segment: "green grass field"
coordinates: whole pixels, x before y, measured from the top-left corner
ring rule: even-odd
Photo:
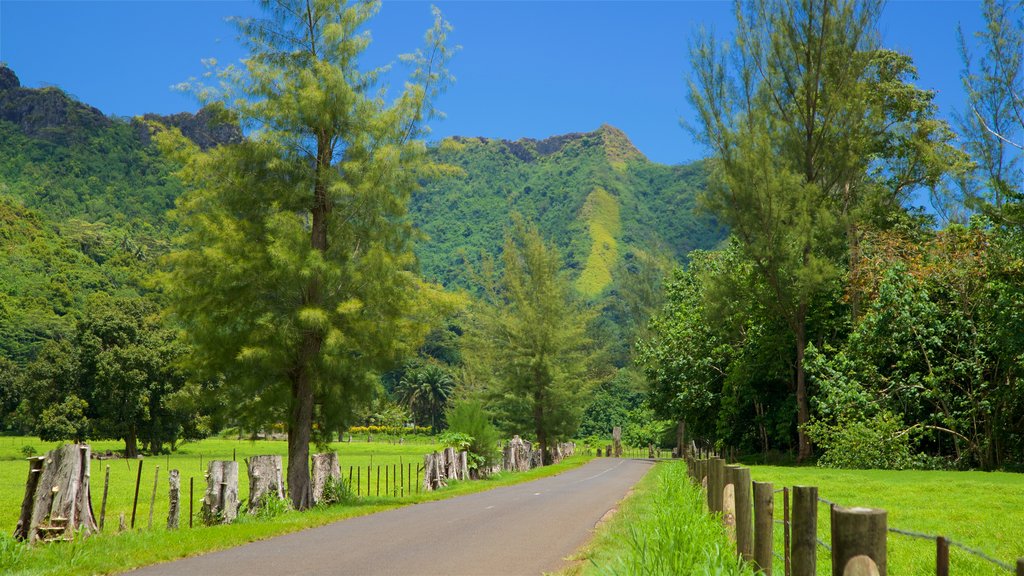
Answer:
[[[230,547],[351,517],[368,514],[410,504],[446,498],[553,475],[587,462],[590,458],[582,456],[570,458],[560,464],[520,473],[502,473],[483,481],[455,482],[443,490],[397,498],[383,495],[383,470],[381,496],[362,497],[352,503],[300,512],[290,511],[270,519],[257,519],[243,514],[234,525],[187,528],[187,509],[183,511],[183,528],[177,531],[166,531],[167,493],[167,467],[181,469],[183,491],[187,490],[188,477],[193,476],[196,482],[195,511],[198,519],[199,501],[202,497],[203,472],[198,459],[230,459],[235,449],[239,461],[248,456],[262,454],[285,454],[286,442],[209,439],[184,446],[175,454],[144,459],[136,529],[117,534],[117,516],[121,511],[130,517],[137,462],[117,460],[104,462],[92,461],[92,496],[95,512],[99,515],[104,465],[111,464],[111,476],[106,532],[81,541],[44,545],[29,549],[0,533],[0,574],[47,575],[105,574],[123,571],[136,567]],[[19,450],[26,444],[32,444],[41,453],[58,445],[27,438],[5,438],[0,438],[0,516],[6,524],[0,526],[6,535],[13,531],[23,494],[28,467]],[[367,466],[407,464],[421,465],[424,454],[439,447],[435,443],[419,442],[398,444],[355,442],[331,444],[338,453],[346,480],[349,466]],[[153,473],[159,464],[160,470],[152,530],[147,528],[149,502],[153,484]],[[248,494],[246,474],[240,470],[240,499],[244,501]],[[95,451],[121,448],[117,443],[93,443]]]
[[[212,459],[231,460],[234,456],[239,462],[239,497],[244,502],[248,497],[248,487],[244,459],[252,455],[274,454],[283,456],[285,471],[287,466],[287,441],[267,441],[231,440],[214,438],[182,445],[175,454],[147,457],[142,460],[91,460],[91,493],[94,511],[99,522],[106,466],[111,469],[105,527],[117,527],[119,514],[123,512],[130,523],[139,462],[142,462],[142,477],[136,514],[136,528],[147,525],[155,475],[158,467],[153,527],[165,524],[169,503],[168,469],[178,469],[181,475],[183,522],[187,522],[187,495],[190,477],[195,481],[194,511],[197,516],[205,487],[204,475],[207,463]],[[391,466],[402,465],[406,474],[410,463],[413,467],[413,482],[406,480],[405,486],[414,487],[416,466],[422,466],[424,454],[440,448],[432,439],[419,439],[402,444],[360,441],[354,438],[352,443],[333,443],[330,448],[338,453],[343,475],[347,481],[349,466],[353,467],[353,491],[358,473],[361,480],[360,493],[364,495],[367,488],[366,466],[373,466],[372,493],[376,494],[376,470],[380,465],[389,467],[388,472],[381,468],[381,496],[392,491]],[[17,521],[29,467],[20,451],[23,446],[32,445],[40,455],[61,444],[43,442],[31,437],[1,437],[0,442],[0,527],[5,532],[12,531]],[[123,449],[123,442],[95,442],[91,444],[94,453]]]
[[[1024,555],[1024,475],[999,472],[840,470],[806,467],[752,466],[752,476],[755,481],[773,482],[775,489],[793,485],[817,486],[820,497],[844,506],[860,506],[886,509],[890,527],[933,535],[941,535],[971,547],[1011,565]],[[935,542],[891,533],[888,540],[888,565],[890,574],[923,575],[935,573]],[[1010,574],[1005,570],[951,546],[950,553],[951,573],[978,576]],[[829,508],[824,502],[819,508],[818,523],[820,539],[827,543],[830,539]],[[826,549],[818,547],[818,573],[829,573],[831,558]],[[776,494],[775,513],[777,520],[782,518],[782,493]],[[782,551],[782,527],[777,526],[776,551]],[[776,570],[781,572],[782,563],[777,562]]]

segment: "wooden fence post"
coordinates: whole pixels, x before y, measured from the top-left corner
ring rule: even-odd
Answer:
[[[782,488],[783,512],[783,522],[782,526],[783,534],[783,554],[784,576],[791,576],[791,530],[792,526],[791,522],[790,503],[790,491],[788,487]]]
[[[109,484],[110,469],[110,465],[107,465],[106,468],[104,485],[101,509],[99,527],[99,529],[102,533],[104,526],[107,501]]]
[[[189,489],[189,528],[193,528],[193,520],[194,486],[194,477],[190,476]]]
[[[1018,558],[1016,565],[1016,576],[1024,576],[1024,558]]]
[[[710,513],[721,513],[723,510],[723,494],[725,475],[725,460],[721,458],[716,458],[710,461],[710,469],[708,485],[708,502]]]
[[[753,482],[754,502],[754,562],[765,576],[772,575],[774,518],[773,514],[774,502],[773,483]]]
[[[949,576],[949,544],[947,539],[941,535],[936,538],[936,576]]]
[[[149,509],[149,513],[147,529],[152,529],[152,525],[155,502],[156,497],[156,493],[158,486],[159,467],[158,464],[155,468],[153,490],[151,494],[151,500]]]
[[[848,508],[833,505],[831,509],[832,566],[833,576],[842,576],[846,573],[848,564],[854,557],[866,556],[876,565],[878,576],[886,576],[886,553],[887,515],[886,510],[856,507]],[[864,562],[865,566],[870,564]]]
[[[180,494],[180,479],[178,470],[173,469],[169,471],[169,504],[167,526],[168,530],[176,530],[179,526]]]
[[[793,490],[792,541],[792,576],[815,576],[816,572],[818,491],[817,487],[795,486]]]
[[[130,527],[134,529],[138,499],[139,489],[141,478],[142,466],[143,460],[137,460],[137,478],[135,488]]]
[[[753,537],[751,515],[752,511],[751,492],[751,477],[749,468],[741,467],[735,469],[733,479],[735,499],[736,540],[738,553],[746,562],[753,559]]]

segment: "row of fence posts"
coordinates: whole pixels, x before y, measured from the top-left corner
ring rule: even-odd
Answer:
[[[349,466],[347,480],[350,491],[354,491],[356,496],[381,496],[382,492],[386,496],[402,497],[420,493],[420,477],[424,467],[409,463],[405,465],[399,464],[366,466],[366,482],[362,477],[363,466]],[[173,529],[178,528],[178,504],[177,491],[180,490],[180,476],[177,468],[169,471],[170,497],[168,528]],[[122,512],[119,530],[135,528],[144,459],[138,459],[136,478],[130,521],[126,522]],[[110,465],[106,465],[99,520],[99,530],[104,531],[110,476]],[[153,489],[150,496],[148,527],[152,528],[154,509],[161,467],[157,465],[154,472]],[[188,522],[189,528],[193,528],[195,493],[194,477],[189,476],[189,497]]]
[[[825,501],[819,498],[817,487],[801,486],[776,490],[771,482],[752,482],[749,468],[736,465],[726,465],[726,459],[715,457],[701,459],[687,458],[688,473],[693,482],[704,487],[708,510],[713,514],[720,514],[729,536],[736,544],[737,554],[768,576],[772,574],[773,557],[780,557],[773,551],[775,523],[783,526],[783,563],[785,576],[815,576],[817,568],[817,550],[820,545],[831,551],[832,576],[883,576],[887,575],[886,552],[888,528],[886,510],[858,507],[846,508],[830,502],[831,546],[818,540],[818,504]],[[949,576],[949,541],[939,535],[936,540],[936,576]],[[779,491],[783,497],[783,520],[774,520],[774,497]],[[1024,576],[1024,557],[1016,563],[1016,576]]]

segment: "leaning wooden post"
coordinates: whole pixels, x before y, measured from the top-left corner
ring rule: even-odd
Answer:
[[[179,471],[175,469],[169,471],[169,504],[167,526],[168,530],[176,530],[179,526],[180,492],[180,480]]]
[[[193,528],[193,520],[194,512],[193,514],[194,492],[194,477],[190,476],[189,491],[189,528]]]
[[[105,516],[108,494],[110,470],[110,465],[107,465],[106,468],[104,485],[100,516],[99,529],[102,533],[105,521]]]
[[[795,486],[792,493],[793,499],[792,532],[792,576],[815,576],[816,572],[818,491],[817,487]]]
[[[143,460],[137,460],[137,478],[135,488],[131,519],[130,528],[134,529],[138,499],[139,489],[141,478]]]
[[[774,518],[773,514],[774,504],[773,483],[753,482],[754,504],[754,562],[765,576],[772,576]]]
[[[157,489],[158,485],[159,468],[158,464],[155,468],[153,490],[151,494],[151,500],[149,509],[149,513],[148,524],[147,529],[152,529],[152,523]]]
[[[886,510],[856,507],[848,508],[834,505],[831,509],[832,569],[833,576],[842,576],[847,572],[848,564],[856,557],[865,556],[873,562],[879,576],[886,576],[886,555],[887,515]],[[859,560],[858,562],[870,566],[869,562]]]
[[[746,561],[753,560],[753,537],[751,517],[752,510],[751,495],[751,477],[749,468],[741,467],[735,469],[733,478],[735,499],[736,541],[738,554]]]

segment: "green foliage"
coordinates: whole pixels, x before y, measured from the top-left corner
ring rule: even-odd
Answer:
[[[326,480],[322,497],[318,504],[322,506],[329,506],[337,504],[351,504],[357,500],[355,493],[350,488],[345,480],[341,477],[333,478],[333,477]]]
[[[607,436],[611,433],[613,427],[625,425],[633,411],[641,407],[644,399],[644,385],[641,375],[629,369],[620,369],[614,376],[596,387],[591,400],[584,411],[578,434],[583,437],[596,435]]]
[[[438,436],[438,440],[443,446],[454,448],[457,452],[466,451],[473,444],[474,438],[468,434],[451,430],[448,430]]]
[[[499,460],[500,456],[497,449],[497,444],[500,438],[498,430],[492,423],[481,402],[470,400],[462,400],[454,403],[445,415],[449,425],[449,433],[458,434],[464,438],[469,438],[466,448],[469,452],[470,468],[479,468],[496,464]],[[442,436],[441,443],[447,443]]]
[[[424,365],[408,367],[398,382],[393,393],[399,403],[409,408],[415,419],[421,425],[429,424],[435,433],[439,432],[445,423],[444,414],[453,392],[456,382],[446,369],[435,363],[429,363]]]
[[[71,393],[63,402],[45,407],[40,414],[36,432],[41,440],[50,441],[71,440],[75,442],[82,442],[88,438],[89,422],[85,414],[89,403]]]
[[[201,152],[170,130],[159,137],[164,151],[182,165],[177,174],[189,189],[179,202],[176,216],[184,231],[168,261],[170,270],[163,280],[175,314],[195,348],[192,364],[225,381],[223,392],[227,405],[263,422],[288,421],[294,449],[289,456],[288,485],[294,505],[301,510],[309,505],[308,441],[313,433],[329,435],[351,419],[352,407],[372,396],[379,373],[416,348],[437,308],[446,309],[451,301],[417,279],[411,245],[414,233],[406,211],[410,194],[437,169],[426,156],[424,123],[435,116],[431,101],[447,86],[447,25],[435,10],[435,25],[426,35],[427,51],[412,55],[410,81],[390,104],[382,96],[384,70],[360,67],[359,60],[370,40],[364,29],[380,7],[378,2],[352,4],[327,1],[265,3],[263,17],[236,21],[249,56],[240,67],[222,70],[220,88],[198,87],[199,96],[228,117],[259,128],[241,143]]]
[[[963,143],[975,164],[974,169],[960,184],[968,207],[982,211],[998,223],[1019,227],[1024,223],[1024,181],[1024,117],[1021,113],[1021,104],[1024,91],[1024,7],[1010,0],[985,0],[981,3],[985,26],[973,35],[981,50],[980,55],[972,53],[962,30],[958,29],[963,67],[961,78],[967,93],[968,108],[956,118]]]
[[[535,436],[544,454],[552,443],[571,438],[577,431],[585,399],[589,392],[595,354],[586,330],[594,315],[575,301],[571,286],[561,274],[561,263],[557,251],[542,239],[536,226],[518,218],[507,236],[502,257],[503,271],[498,275],[491,260],[485,260],[481,278],[486,287],[484,300],[469,315],[464,351],[467,363],[476,380],[483,383],[482,391],[505,433]]]
[[[267,492],[262,495],[259,499],[255,510],[251,515],[260,520],[266,520],[281,516],[292,509],[290,502],[286,499],[278,498],[275,493]],[[327,494],[327,487],[325,484],[325,499]]]
[[[35,447],[31,445],[24,445],[20,450],[20,452],[24,457],[29,458],[37,454],[37,451]]]
[[[841,420],[834,425],[829,425],[819,421],[812,421],[807,427],[807,433],[822,452],[818,460],[818,466],[835,468],[888,469],[900,470],[914,467],[911,449],[912,438],[898,417],[887,411],[882,411],[868,418]]]

